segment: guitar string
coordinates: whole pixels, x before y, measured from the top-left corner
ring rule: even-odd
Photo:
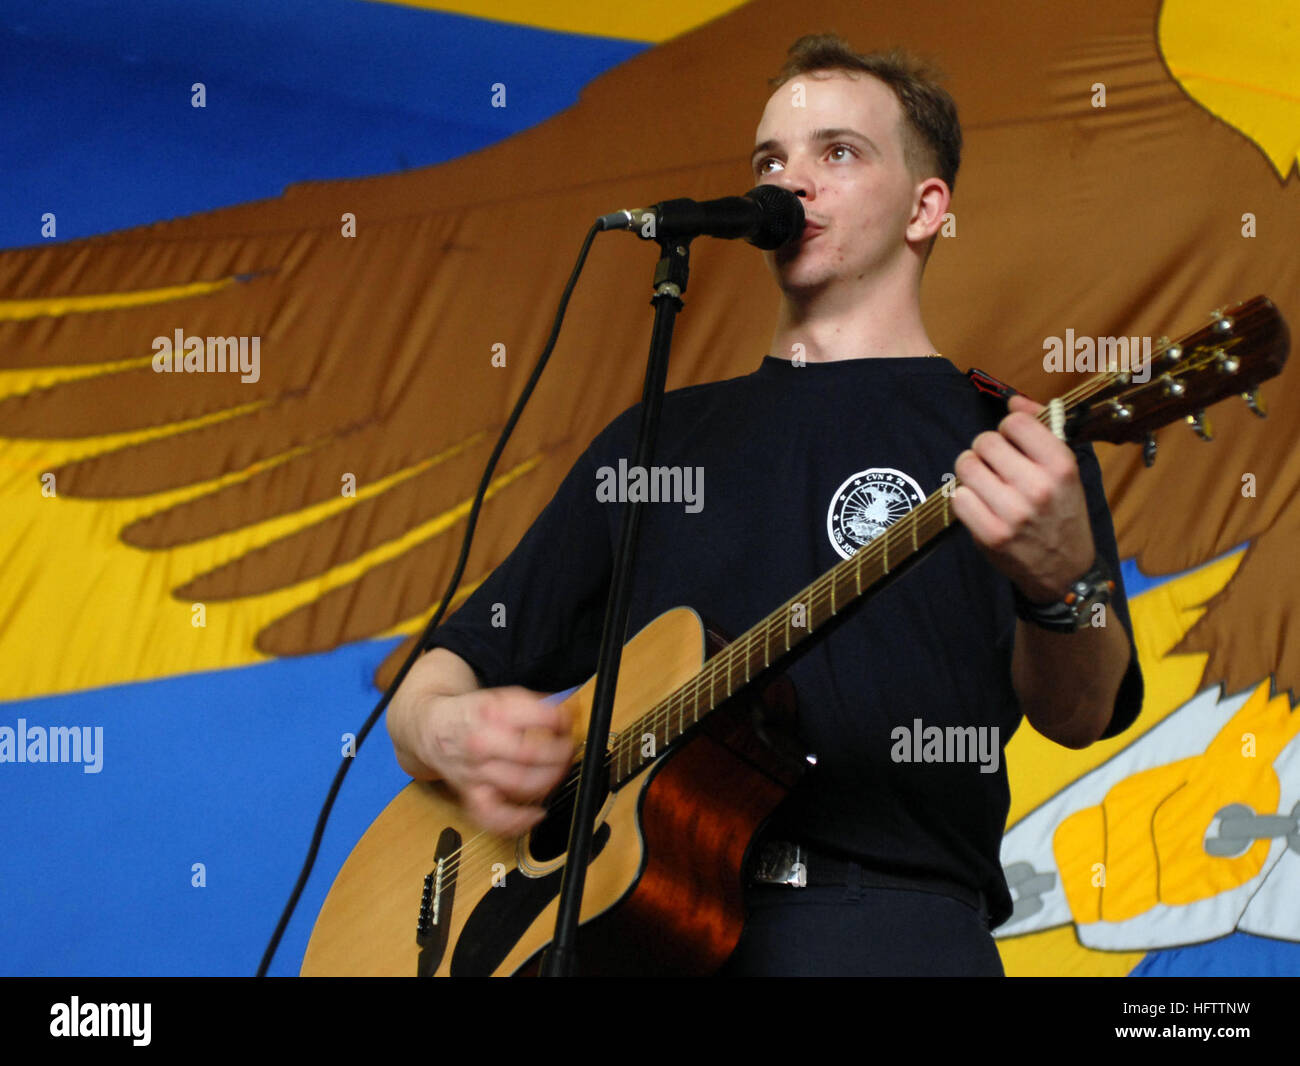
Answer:
[[[725,661],[729,682],[736,648],[744,648],[747,664],[756,640],[761,637],[770,646],[772,626],[782,614],[788,615],[788,606],[801,600],[797,596],[750,630],[747,634],[714,657],[692,680],[681,686],[625,730],[606,756],[602,768],[621,764],[623,756],[627,757],[630,780],[633,761],[628,745],[629,737],[638,745],[646,734],[658,735],[659,725],[670,726],[673,711],[679,714],[679,724],[684,724],[685,707],[692,706],[692,726],[698,722],[703,687],[707,682],[710,693],[706,706],[714,705],[716,677]],[[485,846],[499,855],[498,843],[502,838],[481,832],[450,853],[443,867],[443,880],[457,878],[463,867],[468,877],[470,863],[478,858]],[[808,635],[816,628],[811,620],[824,595],[832,588],[837,575],[847,574],[849,569],[840,564],[806,588],[810,620]],[[933,495],[908,516],[916,526],[943,511],[938,530],[925,529],[925,541],[952,523],[946,516],[947,508],[930,503],[942,498]],[[854,569],[860,571],[863,564],[887,557],[889,531],[853,555]],[[546,806],[549,811],[562,805],[579,785],[578,766],[570,769],[562,786]],[[1060,399],[1071,404],[1109,385],[1109,381],[1099,380],[1068,391]],[[1047,412],[1046,408],[1037,417],[1041,424],[1047,422]],[[952,484],[954,489],[959,480],[954,478]],[[644,767],[637,765],[637,774]]]
[[[619,765],[626,754],[629,774],[619,784],[637,775],[647,763],[640,761],[633,770],[633,752],[647,734],[657,736],[662,723],[667,744],[674,710],[679,715],[679,736],[685,732],[685,708],[691,706],[692,725],[699,723],[699,709],[703,703],[706,715],[717,703],[715,685],[725,663],[727,685],[741,649],[747,669],[756,641],[771,651],[771,626],[795,603],[809,600],[807,632],[800,641],[839,612],[834,607],[835,589],[840,579],[855,570],[859,586],[863,563],[886,562],[893,526],[852,557],[828,571],[806,588],[807,596],[793,598],[711,659],[692,680],[686,682],[621,733],[604,758],[602,768]],[[948,505],[933,502],[947,497],[933,494],[907,516],[913,541],[928,540],[951,525]],[[443,880],[458,881],[460,871],[481,854],[485,847],[495,851],[502,839],[482,831],[451,852],[444,861]],[[1120,377],[1119,373],[1101,374],[1067,391],[1059,398],[1068,408],[1111,386]],[[563,804],[579,785],[579,765],[574,765],[545,808],[550,811]],[[1214,357],[1210,354],[1200,359],[1194,357],[1174,366],[1170,373],[1178,377],[1197,369]],[[830,616],[812,625],[815,610],[828,593],[832,607]],[[1047,424],[1050,412],[1045,408],[1035,416],[1040,423]],[[939,516],[939,529],[929,529],[928,521]],[[701,698],[706,680],[710,691],[707,702]],[[960,482],[955,476],[950,483],[949,496]],[[1123,394],[1129,396],[1142,391],[1140,387]],[[845,605],[859,598],[856,594],[845,601]],[[576,749],[579,761],[584,743]],[[923,535],[916,527],[926,525]]]
[[[691,681],[680,687],[623,733],[602,762],[605,769],[612,763],[620,767],[623,757],[627,756],[629,777],[634,776],[632,769],[634,760],[628,746],[629,738],[635,743],[649,731],[657,737],[660,725],[665,725],[665,740],[670,732],[672,714],[677,711],[680,726],[684,724],[686,706],[692,706],[692,724],[698,722],[701,701],[710,707],[715,701],[717,676],[722,665],[726,664],[728,684],[738,651],[743,649],[747,666],[755,643],[760,638],[770,646],[772,624],[787,611],[784,606],[718,655]],[[444,862],[443,878],[451,879],[473,860],[484,844],[495,849],[500,838],[481,832],[461,847],[455,861]],[[837,566],[806,589],[810,603],[809,614],[814,615],[828,592],[833,596],[834,586],[850,569]],[[925,540],[951,524],[946,505],[937,530],[929,529],[928,519],[935,517],[940,509],[936,503],[927,508],[924,503],[912,514],[914,539],[919,539],[915,526],[926,523]],[[886,559],[891,534],[887,533],[853,556],[859,582],[862,563]],[[552,809],[567,799],[578,784],[578,768],[572,766],[563,786],[547,806]],[[1100,380],[1093,383],[1087,383],[1066,393],[1061,399],[1072,403],[1109,385],[1108,381]],[[706,682],[709,688],[708,701],[700,699]],[[1039,421],[1045,423],[1048,415],[1046,409],[1037,416]],[[810,624],[809,632],[818,627]],[[636,772],[644,767],[637,765]],[[941,499],[932,495],[931,500]]]

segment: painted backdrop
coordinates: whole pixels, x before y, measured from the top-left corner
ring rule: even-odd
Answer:
[[[754,128],[787,45],[800,34],[831,28],[864,49],[901,44],[938,62],[959,105],[967,144],[949,223],[926,272],[924,311],[940,350],[1046,399],[1081,380],[1044,362],[1052,338],[1180,335],[1223,305],[1266,292],[1293,325],[1300,320],[1300,22],[1285,0],[1246,1],[1229,17],[1215,0],[1015,0],[997,5],[721,2],[667,25],[654,4],[567,4],[561,17],[521,4],[327,2],[286,13],[246,0],[171,5],[149,0],[105,6],[83,0],[50,9],[0,4],[1,144],[13,186],[0,225],[0,587],[1,972],[9,974],[251,974],[295,877],[333,769],[445,586],[480,469],[546,337],[559,293],[590,219],[622,205],[743,192]],[[1237,405],[1213,410],[1214,444],[1170,427],[1151,471],[1135,448],[1099,447],[1132,602],[1148,697],[1134,729],[1079,753],[1020,730],[1008,749],[1013,804],[1003,856],[1018,908],[998,936],[1009,974],[1300,974],[1300,723],[1290,699],[1300,674],[1297,561],[1300,394],[1285,377],[1266,393],[1266,422]],[[652,249],[613,235],[597,242],[549,371],[503,458],[483,515],[462,595],[502,560],[595,432],[638,397]],[[746,374],[766,352],[777,296],[758,256],[744,244],[698,241],[669,387]],[[381,731],[357,755],[312,881],[272,972],[296,973],[320,900],[357,837],[405,781]],[[159,372],[162,353],[206,337],[231,337],[240,372]]]

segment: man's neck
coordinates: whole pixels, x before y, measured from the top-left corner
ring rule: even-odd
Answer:
[[[936,352],[921,319],[918,287],[907,278],[894,285],[875,284],[870,290],[852,289],[841,286],[821,290],[783,294],[777,326],[772,338],[769,355],[788,360],[798,355],[805,362],[830,362],[848,359],[922,356]]]

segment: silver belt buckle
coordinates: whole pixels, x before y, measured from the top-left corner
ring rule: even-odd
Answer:
[[[802,888],[807,887],[806,852],[798,845],[780,841],[766,841],[760,850],[752,878],[753,882],[765,884],[779,884]]]

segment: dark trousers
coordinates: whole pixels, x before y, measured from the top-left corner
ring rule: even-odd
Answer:
[[[933,892],[864,886],[851,872],[846,885],[798,887],[762,885],[746,888],[747,921],[740,942],[719,976],[1004,976],[1004,970],[984,913],[967,903]]]

